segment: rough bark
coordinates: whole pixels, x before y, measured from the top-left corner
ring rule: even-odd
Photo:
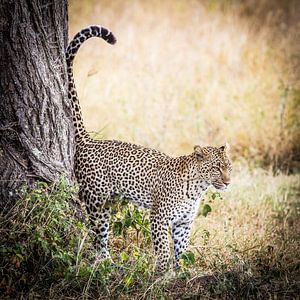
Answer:
[[[0,141],[0,208],[11,206],[19,196],[23,185],[31,185],[38,180],[53,182],[63,174],[72,182],[73,158],[73,146],[74,132],[70,121],[71,117],[70,109],[67,98],[67,85],[64,49],[67,43],[67,0],[0,0]]]

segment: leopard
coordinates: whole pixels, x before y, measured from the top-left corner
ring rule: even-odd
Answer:
[[[80,105],[73,77],[73,61],[81,45],[88,39],[94,37],[101,38],[109,44],[116,44],[116,39],[113,33],[108,29],[99,25],[91,25],[78,32],[66,47],[66,58],[68,81],[68,97],[71,108],[74,127],[75,152],[74,157],[74,171],[79,187],[79,199],[85,204],[91,228],[94,233],[94,244],[100,259],[111,259],[108,246],[108,241],[111,211],[112,204],[123,197],[130,200],[139,207],[150,210],[150,224],[154,256],[156,261],[154,269],[156,273],[164,273],[169,269],[171,260],[176,269],[180,268],[180,262],[181,254],[185,252],[189,244],[189,237],[193,221],[197,215],[198,208],[205,192],[211,187],[220,190],[225,190],[230,183],[231,179],[232,164],[229,155],[229,145],[226,143],[220,147],[195,145],[190,154],[178,156],[171,156],[157,150],[132,143],[117,140],[101,139],[93,139],[84,126]],[[170,249],[169,234],[173,241],[173,250]],[[175,256],[175,263],[171,256]]]

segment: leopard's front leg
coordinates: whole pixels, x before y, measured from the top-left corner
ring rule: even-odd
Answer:
[[[189,243],[189,237],[191,229],[192,220],[180,220],[172,224],[172,236],[174,243],[175,263],[175,265],[176,269],[180,268],[179,262],[181,254],[186,251],[187,248]]]

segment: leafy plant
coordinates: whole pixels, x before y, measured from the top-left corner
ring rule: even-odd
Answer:
[[[149,219],[140,211],[125,200],[119,202],[113,209],[112,243],[122,240],[121,246],[116,244],[112,249],[113,264],[109,261],[98,261],[94,259],[97,255],[92,245],[93,235],[84,222],[79,221],[73,199],[76,195],[77,188],[68,185],[63,179],[50,186],[43,182],[39,182],[34,190],[26,192],[24,198],[19,200],[9,213],[0,215],[1,232],[0,261],[0,272],[1,276],[0,285],[1,291],[9,297],[21,292],[25,293],[37,286],[43,290],[49,290],[55,299],[55,291],[49,287],[58,284],[60,292],[68,291],[72,286],[72,290],[87,295],[107,290],[107,286],[116,279],[118,283],[118,288],[125,292],[129,291],[143,278],[148,281],[152,273],[152,260],[149,254],[150,236]]]
[[[135,206],[126,199],[121,200],[123,201],[119,201],[113,206],[112,213],[111,224],[113,235],[116,237],[122,237],[123,248],[127,248],[134,244],[135,245],[142,249],[145,249],[151,245],[151,232],[150,228],[149,215],[147,211],[142,211]]]
[[[63,178],[57,183],[49,187],[45,182],[39,182],[34,190],[26,193],[24,198],[18,201],[8,214],[0,214],[1,232],[0,259],[0,270],[2,277],[0,284],[0,288],[6,293],[10,294],[17,290],[27,290],[34,284],[54,282],[60,278],[69,278],[74,272],[78,263],[82,256],[82,250],[77,247],[86,236],[88,231],[84,224],[74,217],[75,212],[74,208],[71,204],[72,199],[77,189],[69,185]]]

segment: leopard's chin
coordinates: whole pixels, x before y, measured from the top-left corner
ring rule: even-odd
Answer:
[[[213,187],[218,190],[222,190],[223,191],[227,189],[227,185],[222,183],[217,182],[213,182],[215,183],[212,183]]]

